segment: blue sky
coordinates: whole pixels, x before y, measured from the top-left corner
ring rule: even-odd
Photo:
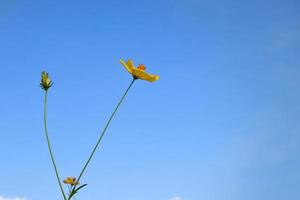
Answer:
[[[241,200],[295,200],[300,198],[300,158],[300,105],[300,60],[300,3],[295,0],[238,1],[230,0],[165,0],[91,1],[2,0],[0,4],[0,89],[3,93],[0,97],[0,160],[0,200],[15,197],[37,200],[61,199],[48,153],[43,131],[43,92],[39,87],[40,71],[47,70],[55,83],[49,93],[49,131],[55,155],[62,177],[77,176],[110,113],[131,79],[119,62],[120,58],[126,59],[131,58],[136,64],[144,63],[150,73],[159,74],[161,79],[154,83],[139,81],[135,83],[112,123],[98,151],[81,182],[88,183],[88,187],[81,191],[77,199],[138,200]]]

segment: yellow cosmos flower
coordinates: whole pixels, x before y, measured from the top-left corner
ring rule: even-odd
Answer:
[[[62,181],[66,184],[72,185],[71,186],[77,185],[80,183],[78,182],[77,182],[75,177],[68,177],[64,180]]]
[[[136,79],[140,79],[145,80],[151,82],[157,81],[159,78],[159,76],[157,75],[153,75],[145,72],[146,67],[142,64],[141,64],[136,68],[133,63],[130,59],[126,62],[121,59],[120,61],[121,63],[132,76]]]
[[[41,80],[40,84],[41,88],[47,91],[52,85],[52,82],[50,78],[49,77],[48,72],[47,74],[44,70],[41,75]]]

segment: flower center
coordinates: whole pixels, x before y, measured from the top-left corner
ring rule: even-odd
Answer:
[[[144,71],[146,69],[144,65],[143,64],[139,64],[137,68],[140,70]]]

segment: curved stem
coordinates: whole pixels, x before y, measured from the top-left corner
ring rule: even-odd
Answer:
[[[55,172],[57,180],[59,184],[60,189],[63,196],[64,200],[67,200],[65,194],[60,180],[59,175],[54,158],[51,147],[50,142],[48,135],[47,124],[47,98],[48,94],[47,89],[45,93],[44,108],[44,126],[45,132],[48,148],[51,158],[52,162]]]
[[[126,96],[131,87],[135,81],[136,79],[134,78],[130,84],[121,98],[118,103],[111,115],[106,124],[96,144],[89,157],[80,174],[77,180],[79,183],[79,181],[87,167],[93,156],[101,141],[110,123],[118,109],[122,102]],[[73,188],[73,189],[74,190],[76,187]]]

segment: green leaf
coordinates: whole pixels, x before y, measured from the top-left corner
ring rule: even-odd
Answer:
[[[84,184],[79,187],[77,189],[75,185],[74,187],[70,193],[68,199],[69,200],[81,189],[87,185],[88,184]]]

